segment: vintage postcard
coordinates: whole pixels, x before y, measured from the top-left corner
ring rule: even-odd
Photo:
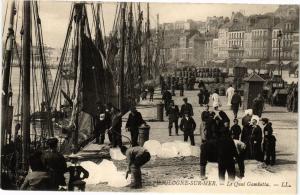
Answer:
[[[297,184],[298,120],[299,13],[299,5],[259,4],[235,4],[127,2],[75,1],[37,1],[7,0],[2,2],[2,31],[1,168],[1,190],[33,191],[153,192],[234,193],[275,193],[296,194]]]

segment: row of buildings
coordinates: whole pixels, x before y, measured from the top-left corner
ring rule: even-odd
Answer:
[[[164,52],[167,63],[181,65],[207,66],[216,65],[232,66],[240,64],[244,64],[252,66],[265,68],[269,67],[278,68],[279,56],[280,51],[280,65],[292,65],[296,66],[298,62],[299,50],[299,7],[294,5],[281,5],[275,12],[258,15],[245,16],[242,12],[233,12],[231,18],[217,17],[208,17],[206,22],[197,22],[190,20],[184,22],[166,23],[161,25],[164,30]]]

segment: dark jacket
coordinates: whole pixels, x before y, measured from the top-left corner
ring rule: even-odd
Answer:
[[[241,133],[241,128],[238,124],[234,124],[231,128],[231,135],[233,139],[237,139],[238,140]]]
[[[252,142],[256,141],[257,143],[261,143],[262,141],[262,131],[260,127],[260,126],[257,125],[256,127],[252,127],[251,140]]]
[[[241,106],[242,105],[241,96],[239,94],[235,93],[232,97],[231,104],[237,106]]]
[[[136,112],[134,115],[131,113],[130,113],[126,124],[126,128],[133,129],[138,129],[140,125],[144,124],[145,122],[142,117],[142,116],[140,112]]]
[[[220,164],[227,165],[233,163],[234,163],[234,157],[237,158],[238,156],[238,155],[233,139],[231,138],[227,135],[222,135],[220,139],[218,139],[217,150],[218,158],[218,163]]]
[[[247,115],[243,117],[242,120],[242,125],[243,127],[248,126],[249,126],[249,122],[250,122],[252,117],[249,115]]]
[[[168,115],[170,120],[177,120],[179,118],[180,114],[179,109],[177,105],[173,106],[175,107],[169,106],[169,107],[167,111],[167,115]]]
[[[69,165],[68,170],[70,174],[69,183],[73,182],[77,180],[82,180],[89,177],[89,172],[81,166],[79,165],[75,165],[77,166],[70,166]]]
[[[172,99],[172,94],[168,91],[166,90],[163,94],[162,99],[166,102],[170,102]]]
[[[180,129],[185,133],[190,133],[194,131],[196,127],[196,124],[193,118],[191,117],[190,116],[188,121],[185,117],[183,117],[180,124]]]
[[[191,104],[189,103],[185,103],[187,104],[183,104],[181,107],[180,113],[182,117],[183,117],[186,112],[187,114],[188,112],[189,116],[193,116],[194,115],[193,110],[193,108]]]
[[[273,133],[272,123],[270,122],[268,122],[264,128],[263,130],[264,134],[264,136],[268,135],[272,135]]]
[[[66,161],[63,155],[56,151],[52,151],[48,150],[44,152],[41,158],[43,163],[47,169],[53,182],[54,186],[62,185],[62,186],[66,185],[65,180],[64,173],[68,172],[67,171],[67,166]]]
[[[21,187],[20,186],[20,190],[36,190],[41,191],[46,190],[50,190],[51,182],[50,177],[48,173],[43,171],[32,171],[34,172],[29,172],[25,178],[25,179]]]
[[[111,115],[111,129],[115,130],[120,131],[122,127],[122,116],[120,112],[118,112],[116,113]]]
[[[201,120],[205,122],[207,122],[211,117],[210,118],[211,115],[209,111],[203,111],[201,114]]]

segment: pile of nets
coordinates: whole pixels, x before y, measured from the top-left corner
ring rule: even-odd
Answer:
[[[168,142],[161,144],[156,140],[147,140],[149,141],[145,142],[144,147],[145,148],[149,151],[152,156],[156,156],[162,158],[170,158],[186,156],[194,156],[199,157],[200,155],[200,148],[197,146],[192,146],[188,143],[187,142],[179,141]]]
[[[124,172],[117,171],[117,168],[112,161],[110,161],[105,159],[99,164],[97,164],[91,161],[85,161],[81,163],[81,166],[85,169],[90,173],[88,178],[84,180],[87,184],[92,184],[107,183],[109,186],[114,187],[123,187],[129,184],[130,184],[130,175],[126,180],[125,177],[126,173]]]

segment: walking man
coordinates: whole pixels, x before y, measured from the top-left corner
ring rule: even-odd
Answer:
[[[183,98],[184,103],[181,107],[181,108],[180,112],[181,116],[185,116],[184,115],[186,112],[189,116],[193,116],[194,115],[193,110],[193,108],[191,104],[187,102],[189,101],[188,100],[185,96],[185,98]]]
[[[175,132],[178,137],[178,120],[180,113],[179,114],[179,109],[177,105],[174,105],[174,101],[173,100],[170,104],[169,108],[168,109],[167,113],[169,117],[169,127],[168,125],[169,131],[169,136],[173,135],[172,134],[171,130],[173,126],[173,122],[175,127]]]
[[[163,99],[165,107],[166,112],[172,99],[172,94],[167,90],[166,89],[163,93],[162,99]]]
[[[233,111],[234,117],[236,120],[238,113],[239,107],[243,106],[242,105],[241,97],[237,91],[234,91],[234,93],[231,100],[231,107]]]
[[[145,124],[145,122],[142,117],[141,113],[136,110],[136,107],[131,107],[130,112],[126,125],[126,129],[131,132],[131,137],[132,145],[134,146],[138,146],[138,142],[139,128],[142,124]]]
[[[264,107],[264,100],[261,94],[259,92],[258,96],[253,100],[252,110],[253,108],[253,114],[258,116],[261,117]]]
[[[122,146],[121,149],[122,154],[126,156],[127,158],[128,166],[126,174],[126,180],[127,178],[129,173],[131,173],[131,182],[130,187],[135,189],[142,188],[142,180],[141,167],[145,164],[151,159],[151,155],[150,154],[145,148],[138,146],[127,148],[126,146]]]
[[[192,147],[193,146],[195,145],[194,138],[194,132],[196,128],[196,124],[194,120],[191,115],[187,112],[186,112],[183,117],[181,121],[180,126],[181,131],[185,132],[184,133],[184,142],[187,142],[189,136],[191,143]]]

